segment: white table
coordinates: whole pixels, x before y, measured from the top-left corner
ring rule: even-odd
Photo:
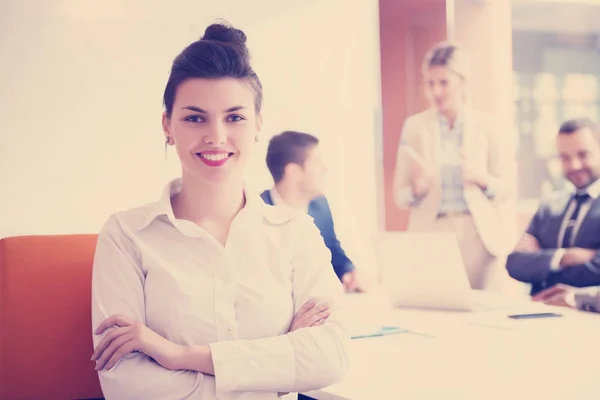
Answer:
[[[350,313],[351,329],[369,325],[395,325],[407,329],[410,333],[352,340],[350,350],[350,368],[346,379],[341,383],[305,394],[320,400],[439,399],[474,400],[517,399],[538,400],[561,399],[600,400],[600,315],[533,303],[526,297],[510,299],[499,308],[474,312],[446,312],[393,308],[380,290],[367,294],[348,295],[347,308]],[[508,319],[507,315],[540,311],[561,313],[563,317],[525,320]],[[477,293],[480,298],[491,294]]]

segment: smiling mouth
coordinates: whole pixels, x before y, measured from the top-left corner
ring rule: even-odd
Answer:
[[[587,171],[583,170],[577,170],[579,171],[574,171],[569,174],[571,176],[585,176],[587,173]]]
[[[233,156],[233,153],[221,152],[223,153],[204,153],[200,152],[195,154],[202,158],[203,158],[210,161],[221,161]]]

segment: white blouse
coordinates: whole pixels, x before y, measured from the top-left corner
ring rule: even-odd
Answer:
[[[99,372],[101,386],[106,399],[166,399],[276,399],[279,392],[299,392],[321,388],[341,380],[346,372],[348,335],[341,322],[340,308],[343,300],[343,289],[330,264],[330,253],[312,219],[305,214],[287,208],[266,205],[258,196],[247,196],[246,204],[233,221],[225,247],[193,222],[174,218],[170,197],[181,189],[181,180],[175,180],[169,184],[158,202],[112,215],[100,231],[94,260],[92,283],[92,322],[94,330],[106,317],[121,314],[141,322],[170,341],[186,345],[210,344],[215,371],[215,377],[193,371],[167,370],[142,353],[130,353],[111,370]],[[322,326],[305,328],[288,334],[289,325],[296,311],[311,298],[326,302],[334,312]],[[94,347],[103,337],[94,335]]]

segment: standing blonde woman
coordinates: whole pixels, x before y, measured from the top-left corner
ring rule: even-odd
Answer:
[[[405,122],[398,151],[394,183],[394,195],[397,206],[402,209],[410,209],[408,232],[454,232],[459,242],[472,289],[499,290],[507,280],[504,268],[497,260],[508,253],[512,246],[510,227],[511,216],[509,210],[513,195],[511,169],[514,162],[513,154],[507,146],[507,131],[500,130],[498,123],[488,114],[474,108],[469,104],[467,84],[470,70],[468,58],[461,48],[451,43],[438,43],[427,53],[422,69],[427,97],[431,104],[430,108],[408,118]]]

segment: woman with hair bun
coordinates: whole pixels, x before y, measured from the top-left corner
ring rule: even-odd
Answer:
[[[93,356],[106,399],[275,399],[283,393],[314,390],[340,381],[346,373],[348,336],[341,322],[340,310],[344,290],[330,266],[330,254],[312,220],[305,213],[266,205],[258,196],[246,191],[242,175],[261,127],[262,86],[251,66],[244,32],[223,24],[213,24],[207,28],[203,37],[186,48],[175,58],[164,93],[163,132],[165,145],[175,147],[181,164],[181,177],[169,183],[157,202],[112,214],[99,233],[93,268],[92,287]]]
[[[435,45],[426,55],[422,69],[427,97],[431,105],[429,109],[410,117],[405,121],[398,150],[394,184],[394,194],[396,205],[401,209],[410,210],[408,232],[454,232],[458,240],[471,287],[477,289],[502,291],[509,279],[504,266],[498,261],[508,254],[514,244],[512,229],[514,217],[510,204],[514,198],[513,181],[514,155],[508,144],[508,132],[501,129],[497,121],[490,115],[473,107],[470,103],[468,88],[470,69],[468,57],[461,47],[452,43],[443,42]]]

